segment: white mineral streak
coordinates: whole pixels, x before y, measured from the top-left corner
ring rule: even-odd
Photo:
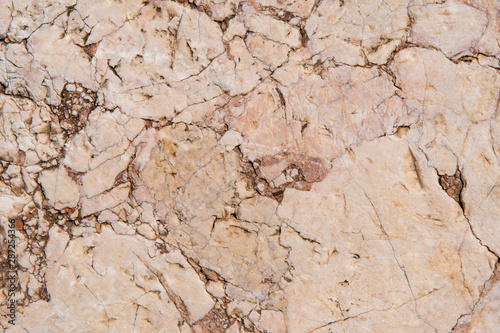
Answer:
[[[500,113],[498,103],[500,96],[500,6],[496,1],[368,0],[185,0],[171,1],[16,0],[0,2],[0,238],[2,267],[9,267],[7,240],[15,227],[17,268],[15,298],[9,295],[7,276],[3,271],[0,298],[0,324],[5,332],[121,332],[238,333],[437,332],[441,333],[496,332],[500,324]],[[9,301],[16,300],[15,324],[9,323]]]

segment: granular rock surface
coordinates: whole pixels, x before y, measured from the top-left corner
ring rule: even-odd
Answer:
[[[442,333],[499,332],[500,320],[500,2],[491,0],[87,0],[0,0],[0,326],[4,332],[94,332],[243,333],[437,332]]]

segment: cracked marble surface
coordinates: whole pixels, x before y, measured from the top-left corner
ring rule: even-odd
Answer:
[[[500,2],[492,0],[190,0],[165,1],[119,0],[10,0],[0,2],[0,235],[1,259],[0,326],[4,332],[131,332],[228,333],[443,332],[497,332],[500,324]],[[9,296],[9,232],[15,232],[15,297]],[[8,304],[13,300],[16,308],[15,325],[10,321]]]

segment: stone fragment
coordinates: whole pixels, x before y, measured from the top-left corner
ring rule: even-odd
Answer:
[[[90,89],[95,90],[97,86],[93,77],[90,63],[83,50],[72,42],[70,36],[67,35],[61,38],[65,30],[60,27],[52,25],[43,25],[32,34],[28,41],[28,49],[34,50],[32,63],[36,63],[46,70],[45,77],[54,82],[52,87],[48,89],[46,100],[51,104],[56,104],[60,101],[59,96],[63,88],[63,80],[80,83]],[[72,56],[74,61],[67,61],[65,60]],[[57,49],[57,54],[52,51]]]
[[[43,102],[40,106],[29,100],[5,95],[0,95],[0,108],[1,112],[0,123],[0,158],[5,161],[10,162],[14,162],[20,165],[35,165],[41,161],[45,162],[55,158],[59,155],[64,143],[63,134],[56,117],[50,114],[47,107]]]
[[[258,227],[254,224],[243,222],[231,218],[227,220],[218,220],[214,221],[209,240],[203,235],[204,229],[199,225],[197,233],[186,239],[189,229],[181,226],[174,229],[170,234],[170,238],[174,237],[182,242],[181,246],[203,266],[213,270],[224,279],[241,288],[248,291],[252,296],[262,300],[266,298],[270,288],[270,283],[276,283],[288,267],[283,260],[286,255],[286,250],[279,244],[275,230],[262,226]]]
[[[57,225],[53,225],[49,231],[49,241],[44,251],[46,256],[47,260],[52,261],[57,261],[63,254],[66,246],[69,241],[69,237],[68,233],[64,231]]]
[[[120,106],[124,113],[132,116],[153,119],[172,118],[174,114],[187,106],[186,90],[199,89],[185,84],[180,81],[201,73],[223,50],[220,29],[216,23],[210,20],[206,14],[174,2],[169,1],[153,3],[141,9],[141,14],[123,24],[121,28],[105,36],[96,54],[96,67],[98,76],[108,81],[105,94],[110,105]],[[141,79],[141,72],[153,72],[153,84],[145,77]]]
[[[126,169],[131,160],[133,153],[133,148],[131,147],[122,155],[106,161],[101,164],[94,169],[86,173],[82,178],[83,192],[89,198],[99,194],[111,188],[115,182],[117,176]]]
[[[142,224],[137,228],[137,232],[141,235],[148,239],[152,240],[156,239],[156,235],[155,231],[151,228],[151,226],[147,224]]]
[[[249,222],[264,223],[271,224],[273,223],[272,219],[278,207],[278,203],[274,200],[270,198],[261,196],[256,196],[242,201],[239,206],[237,211],[237,215],[238,219]]]
[[[80,195],[76,182],[68,175],[65,167],[61,166],[60,168],[42,171],[38,180],[43,190],[45,195],[49,201],[49,203],[57,209],[61,209],[67,207],[74,208],[78,203]]]
[[[283,43],[295,49],[301,46],[301,40],[300,33],[298,29],[280,20],[278,20],[269,16],[256,13],[250,13],[243,17],[243,21],[248,30],[257,33],[264,35],[268,39],[277,42]]]
[[[287,333],[287,328],[284,320],[284,316],[282,312],[278,311],[266,310],[261,310],[260,314],[253,310],[249,317],[259,330],[266,332]]]
[[[12,16],[10,14],[12,11],[12,3],[4,2],[0,5],[0,39],[2,39],[6,38],[7,32],[12,20]]]
[[[73,137],[71,141],[69,141],[65,148],[65,156],[63,161],[64,165],[65,165],[76,172],[85,172],[89,170],[90,166],[90,162],[92,158],[91,154],[93,150],[93,148],[88,139],[83,133],[79,133]]]
[[[242,137],[241,133],[238,132],[233,130],[229,130],[222,136],[219,142],[219,144],[220,144],[226,147],[226,150],[230,151],[231,150],[235,147],[242,143]]]
[[[119,235],[134,235],[136,234],[136,230],[131,226],[124,222],[120,221],[112,223],[112,227],[115,233]]]
[[[107,192],[90,198],[82,197],[81,202],[81,214],[83,217],[102,211],[106,209],[114,208],[127,199],[131,191],[130,184],[126,183],[115,188]]]
[[[280,42],[267,39],[258,34],[253,33],[248,35],[245,41],[248,48],[255,58],[259,59],[273,70],[277,68],[281,65],[287,60],[290,48]]]
[[[61,1],[45,0],[41,2],[21,1],[12,2],[12,7],[10,8],[10,15],[12,19],[10,23],[7,35],[10,40],[15,41],[20,41],[29,37],[37,29],[44,24],[50,23],[68,7],[74,6],[77,2],[74,0],[65,0]]]
[[[359,0],[357,1],[322,1],[306,22],[305,30],[310,41],[313,54],[320,53],[325,57],[332,58],[337,62],[353,66],[366,64],[366,55],[377,52],[380,47],[387,45],[393,51],[397,44],[390,41],[404,41],[409,20],[407,9],[408,0],[386,1],[378,0],[374,1],[368,0]],[[385,63],[391,52],[385,51],[385,61],[381,59],[376,60],[381,63]]]
[[[415,22],[412,24],[411,37],[417,44],[423,47],[435,47],[439,49],[448,57],[458,57],[473,53],[475,48],[485,31],[488,21],[487,14],[467,4],[452,0],[444,3],[433,3],[422,6],[410,6],[410,12]]]

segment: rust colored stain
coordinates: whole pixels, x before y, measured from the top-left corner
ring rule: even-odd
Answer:
[[[303,191],[309,191],[313,183],[322,181],[329,172],[322,159],[303,154],[287,153],[271,156],[265,156],[255,162],[257,163],[256,174],[263,180],[256,182],[263,185],[264,189],[259,189],[262,195],[274,198],[280,203],[283,198],[283,194],[286,188],[292,188]],[[284,162],[284,167],[282,172],[291,180],[277,187],[272,186],[269,180],[265,179],[259,169],[279,164]]]
[[[460,196],[463,186],[463,184],[460,176],[460,172],[457,170],[454,176],[449,176],[445,175],[439,177],[439,182],[441,186],[446,192],[449,196],[453,198],[455,201],[460,202]]]
[[[203,333],[222,333],[226,332],[226,329],[231,325],[233,321],[229,317],[224,309],[216,307],[214,307],[207,315],[195,324],[201,327]]]
[[[24,228],[24,221],[23,223],[22,219],[18,218],[15,223],[15,228],[18,230],[23,230]]]

